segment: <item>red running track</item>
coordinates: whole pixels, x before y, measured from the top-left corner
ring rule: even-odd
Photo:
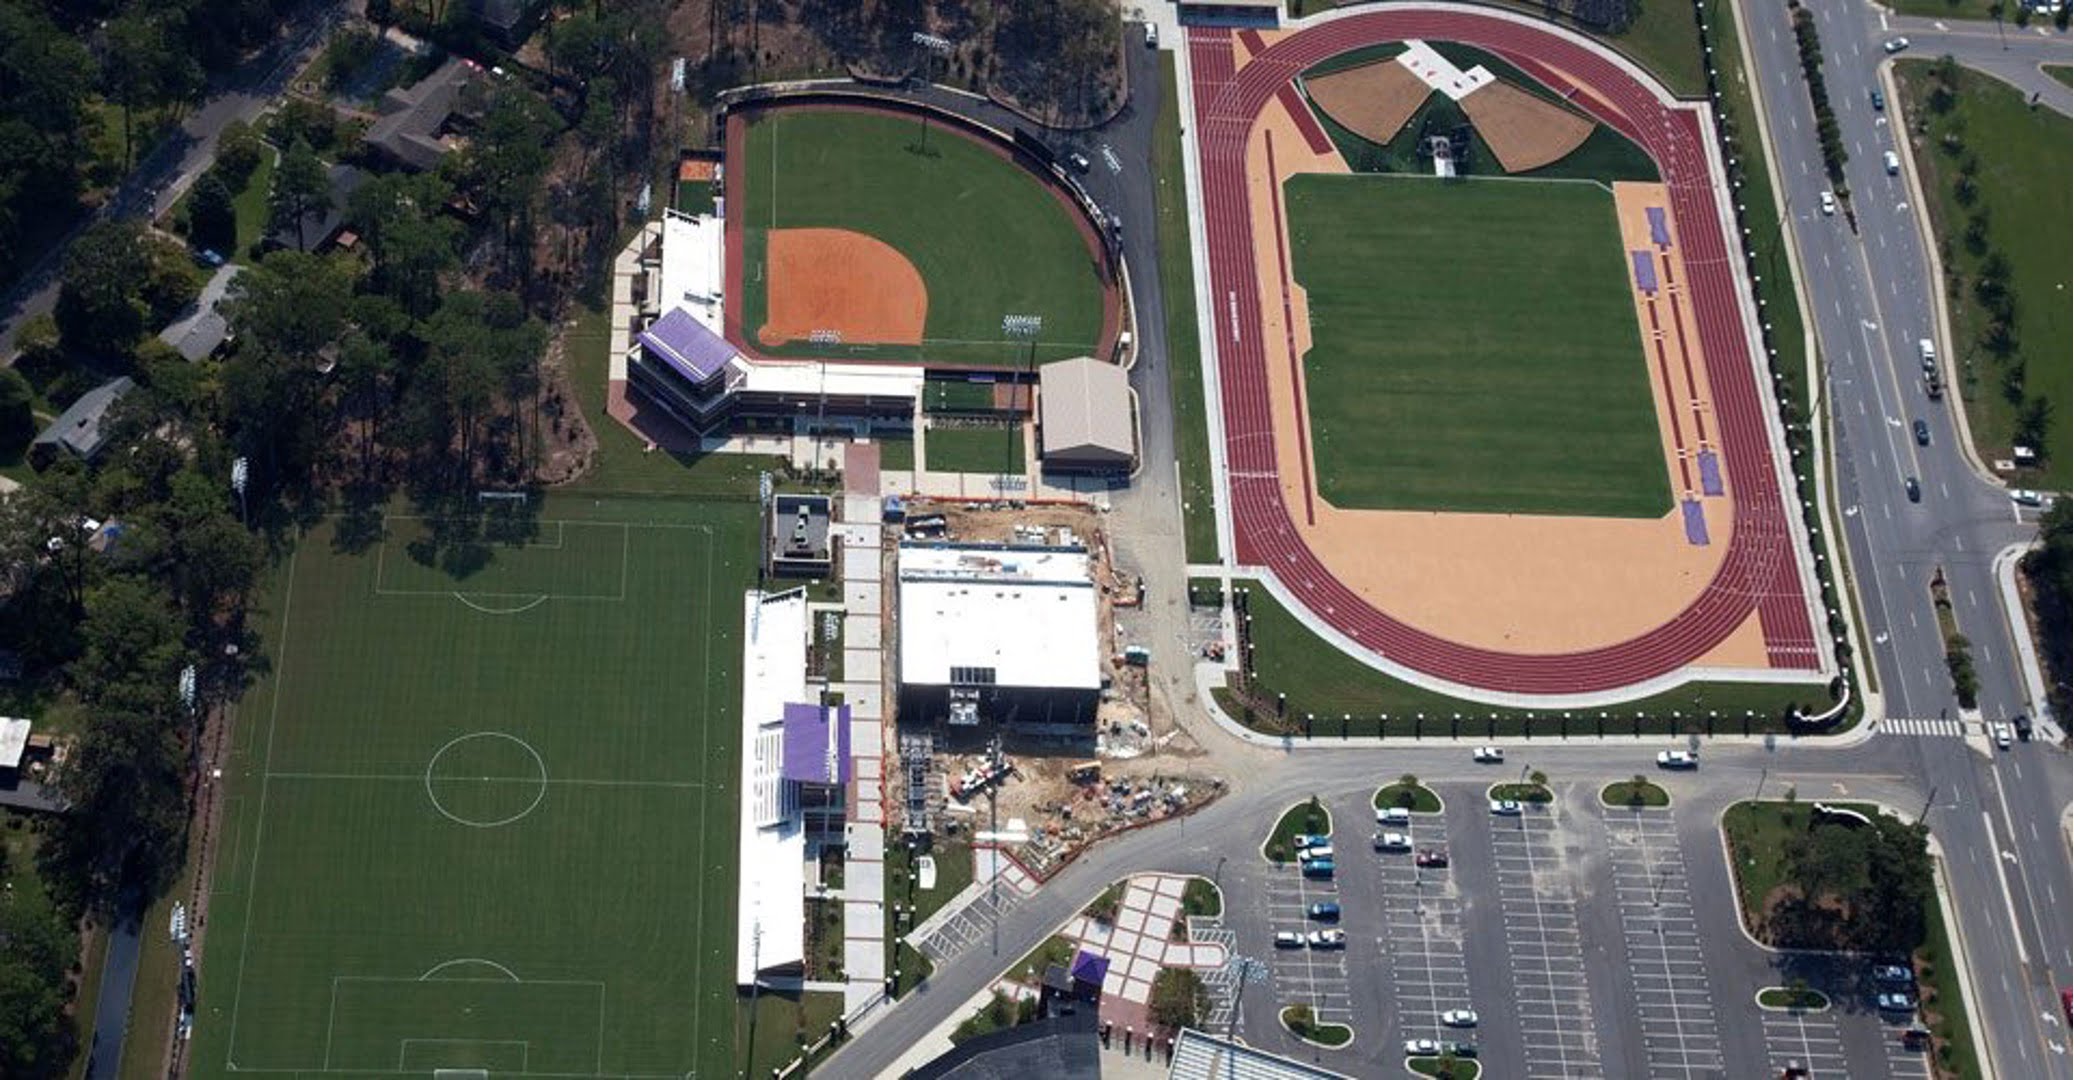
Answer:
[[[1211,287],[1210,322],[1216,338],[1236,562],[1268,569],[1312,612],[1352,640],[1393,662],[1460,685],[1509,693],[1553,695],[1611,691],[1671,673],[1700,659],[1757,612],[1772,668],[1815,670],[1819,659],[1768,435],[1765,397],[1754,374],[1735,280],[1704,154],[1705,133],[1694,111],[1669,108],[1640,80],[1609,58],[1560,34],[1476,12],[1376,10],[1331,21],[1281,39],[1235,72],[1230,30],[1190,29],[1188,38]],[[1462,42],[1497,54],[1562,93],[1573,89],[1573,78],[1595,92],[1570,94],[1571,100],[1643,147],[1659,165],[1684,247],[1699,342],[1708,358],[1724,465],[1736,502],[1733,527],[1721,569],[1696,598],[1670,622],[1628,641],[1562,655],[1509,653],[1452,642],[1394,619],[1352,591],[1309,549],[1295,527],[1277,473],[1245,160],[1248,135],[1260,113],[1301,71],[1335,54],[1369,44],[1416,38]]]

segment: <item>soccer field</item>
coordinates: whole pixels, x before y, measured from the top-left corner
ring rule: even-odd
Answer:
[[[566,1076],[728,1074],[738,1071],[733,980],[741,591],[754,582],[754,504],[550,499],[523,541],[466,541],[419,518],[389,517],[383,537],[349,553],[329,523],[303,538],[257,623],[272,667],[237,715],[192,1057],[199,1076],[257,1072],[419,1074],[442,1068]]]
[[[918,119],[861,111],[793,107],[758,114],[748,129],[742,208],[745,242],[743,327],[762,327],[768,310],[763,269],[768,232],[775,228],[843,228],[870,235],[895,248],[915,266],[928,293],[923,346],[816,346],[800,343],[767,350],[782,355],[821,355],[1008,365],[1024,364],[1032,352],[1027,344],[1003,339],[1004,315],[1035,315],[1043,318],[1035,353],[1039,361],[1096,353],[1103,315],[1103,281],[1096,255],[1062,202],[1027,170],[955,131],[930,124],[926,152],[918,152],[924,128]]]
[[[1591,183],[1501,180],[1443,181],[1411,177],[1301,175],[1285,186],[1294,278],[1306,289],[1314,345],[1305,358],[1306,399],[1319,492],[1338,507],[1654,518],[1671,511],[1669,480],[1610,192]]]

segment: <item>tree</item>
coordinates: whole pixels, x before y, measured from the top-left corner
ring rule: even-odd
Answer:
[[[137,285],[151,270],[141,225],[134,221],[102,220],[81,233],[67,253],[54,314],[64,342],[72,350],[126,355],[137,337],[145,331],[145,311],[138,298]]]
[[[508,87],[494,95],[467,150],[461,156],[456,169],[464,185],[473,191],[484,211],[498,223],[507,259],[515,259],[525,248],[519,237],[526,232],[531,208],[551,158],[550,140],[554,130],[552,115],[535,95],[520,89]]]
[[[2043,455],[2051,445],[2049,437],[2052,414],[2051,402],[2047,397],[2034,395],[2025,398],[2018,412],[2014,427],[2014,443],[2030,447]]]
[[[307,215],[328,210],[331,206],[329,176],[323,164],[307,141],[297,139],[285,152],[274,174],[268,201],[270,226],[275,231],[294,229],[297,251],[306,251],[308,242],[304,222]]]
[[[42,215],[67,214],[76,209],[86,162],[91,158],[91,128],[84,106],[95,87],[95,61],[81,37],[55,25],[42,5],[22,0],[0,0],[0,150],[0,263],[15,261],[24,224]]]
[[[438,211],[452,195],[451,185],[435,174],[392,174],[373,178],[356,189],[349,198],[344,217],[361,236],[372,261],[369,285],[373,291],[392,299],[411,317],[421,319],[429,316],[439,303],[438,275],[455,265],[460,232],[457,222]]]
[[[201,87],[201,71],[163,15],[139,5],[108,22],[105,33],[106,58],[102,68],[110,97],[122,108],[124,147],[123,169],[127,170],[134,160],[134,115],[138,109],[149,109],[183,99]]]
[[[32,408],[33,392],[27,380],[19,371],[9,367],[0,370],[0,459],[17,459],[37,432]]]
[[[189,239],[197,248],[213,250],[226,255],[234,254],[236,245],[236,215],[233,193],[225,183],[217,169],[210,169],[197,182],[187,203],[187,226]]]
[[[266,153],[271,151],[255,128],[244,120],[234,120],[224,126],[218,138],[215,171],[223,172],[226,185],[242,189]]]
[[[1209,1011],[1210,1002],[1208,989],[1201,977],[1193,970],[1182,968],[1162,968],[1154,978],[1149,1003],[1151,1018],[1156,1025],[1171,1030],[1198,1026]]]
[[[0,905],[0,1075],[36,1080],[65,1076],[76,1048],[76,1030],[66,1010],[69,997],[69,970],[78,953],[78,942],[69,925],[45,906],[13,897]]]

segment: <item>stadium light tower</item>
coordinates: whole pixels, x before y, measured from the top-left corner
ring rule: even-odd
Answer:
[[[933,83],[933,60],[950,55],[954,47],[952,42],[944,37],[923,32],[916,32],[911,35],[911,41],[922,50],[923,81],[925,88]],[[927,141],[928,121],[927,103],[923,102],[918,111],[921,123],[921,136],[918,153],[926,157],[928,153]]]
[[[1018,386],[1027,385],[1028,379],[1034,371],[1037,342],[1041,332],[1043,316],[1036,314],[1012,314],[1005,314],[1002,319],[1002,332],[1005,338],[1014,341],[1025,341],[1029,343],[1027,363],[1023,367],[1025,378],[1018,381]],[[1012,440],[1021,438],[1022,433],[1020,423],[1008,428]],[[1004,466],[1014,459],[1012,441],[1010,448],[1005,451]]]

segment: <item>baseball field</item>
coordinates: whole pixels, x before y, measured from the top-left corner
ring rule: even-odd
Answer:
[[[1035,353],[1039,361],[1095,353],[1103,346],[1105,284],[1094,239],[1061,196],[999,150],[957,130],[913,117],[854,108],[788,107],[752,114],[730,189],[742,192],[732,213],[743,223],[742,331],[760,350],[774,355],[919,360],[949,364],[1020,365],[1032,354],[1027,342],[1004,335],[1004,316],[1039,316]],[[847,231],[878,242],[913,269],[897,275],[858,265],[842,250],[821,259],[791,251],[781,266],[772,237],[804,229]],[[925,306],[919,334],[892,335],[849,327],[884,325],[872,312],[855,311],[856,304],[873,304],[869,289],[856,300],[821,301],[859,274],[918,283],[894,287],[882,302]],[[795,326],[802,319],[827,326]],[[812,315],[788,315],[801,306]]]
[[[1303,364],[1319,491],[1335,507],[1654,518],[1670,512],[1671,494],[1639,331],[1634,317],[1610,192],[1590,183],[1498,180],[1444,182],[1414,177],[1301,175],[1286,184],[1294,276],[1307,292],[1313,346]]]
[[[753,579],[755,543],[752,505],[590,499],[550,501],[532,528],[488,537],[451,523],[392,516],[370,537],[328,524],[306,539],[281,577],[262,624],[272,668],[237,719],[192,1059],[203,1076],[230,1071],[423,1075],[438,1069],[569,1075],[714,1074],[738,1072],[733,937],[740,590]]]

